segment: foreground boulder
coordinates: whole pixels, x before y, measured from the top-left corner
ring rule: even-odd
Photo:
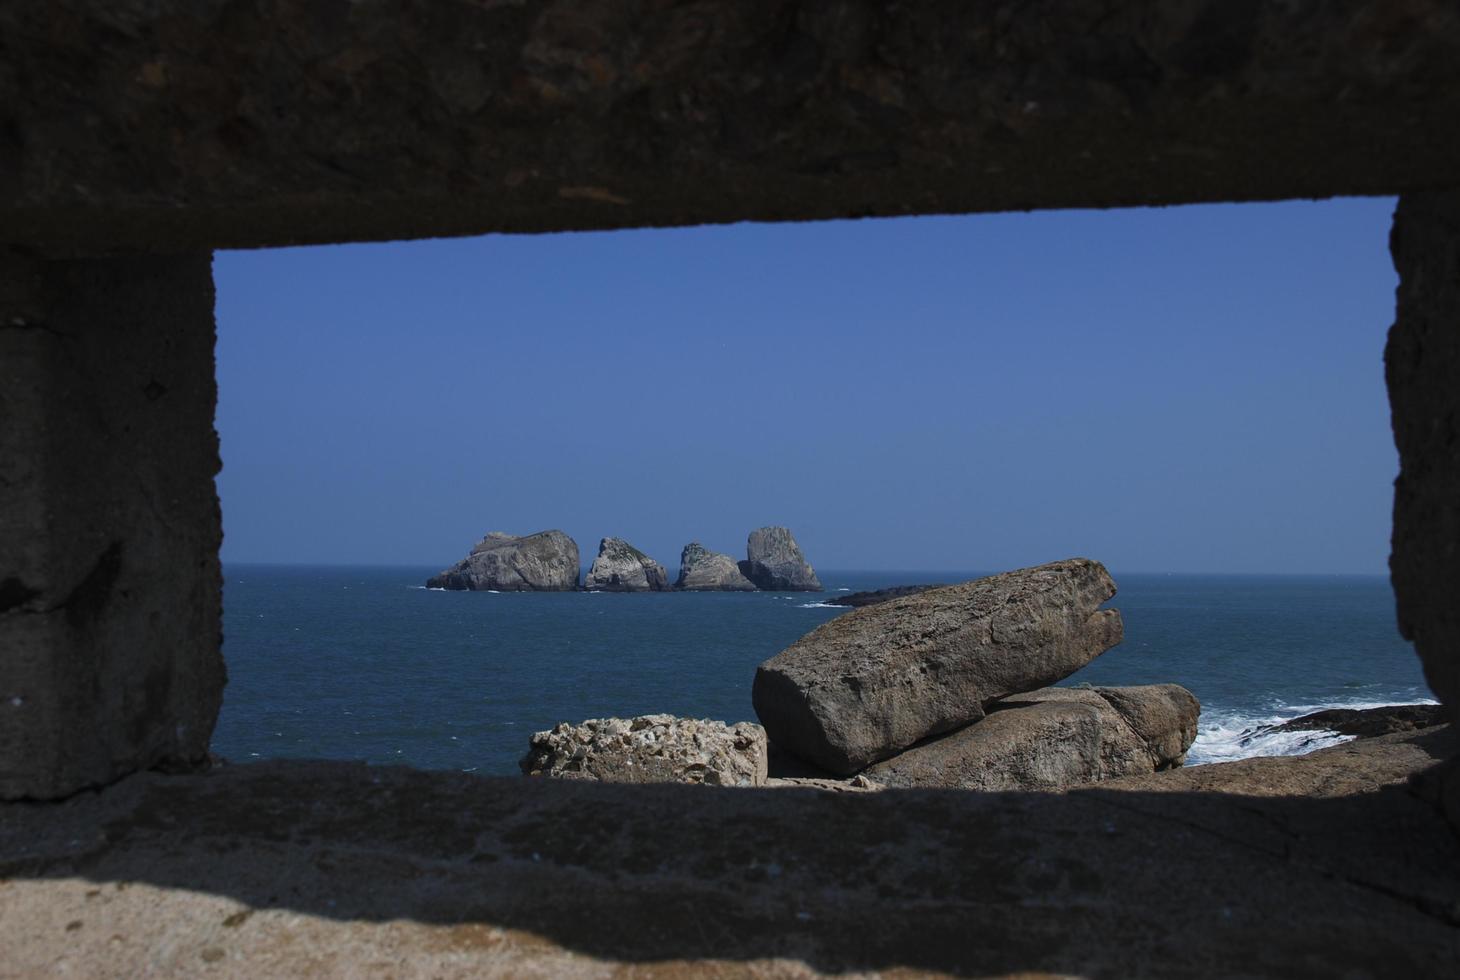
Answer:
[[[806,560],[789,529],[775,526],[757,529],[749,535],[747,545],[747,560],[739,564],[740,570],[744,576],[762,590],[775,591],[822,591],[823,587],[812,568]]]
[[[622,592],[663,591],[669,588],[667,572],[662,565],[621,538],[608,537],[601,540],[598,553],[584,581],[583,589]]]
[[[1117,591],[1104,566],[1087,559],[1071,559],[938,589],[853,611],[824,624],[757,668],[751,696],[755,710],[776,745],[834,774],[849,775],[900,752],[920,740],[981,719],[990,701],[1053,684],[1122,640],[1120,612],[1098,608]]]
[[[743,575],[735,560],[729,555],[710,551],[698,542],[690,542],[682,551],[679,575],[675,585],[676,589],[691,591],[755,591],[757,586]]]
[[[525,775],[624,783],[674,782],[726,786],[764,786],[767,775],[767,741],[764,729],[751,723],[734,724],[659,714],[626,719],[614,718],[589,720],[576,726],[565,723],[531,736],[529,751],[519,764]]]
[[[865,771],[868,778],[884,786],[986,790],[1056,790],[1092,782],[1180,767],[1196,734],[1200,704],[1188,690],[1175,684],[1119,688],[1049,688],[1009,697],[993,704],[988,715],[972,725],[914,747]]]
[[[577,588],[580,570],[578,546],[573,539],[560,530],[549,530],[521,537],[499,532],[491,532],[475,546],[467,558],[427,581],[427,587],[455,590],[500,591],[570,591]]]

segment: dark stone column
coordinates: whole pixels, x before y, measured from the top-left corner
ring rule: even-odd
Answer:
[[[55,798],[158,765],[185,766],[205,758],[226,680],[220,649],[220,516],[213,478],[220,466],[213,417],[215,407],[213,290],[210,254],[41,262],[0,250],[0,798]]]
[[[1401,633],[1415,643],[1430,685],[1454,719],[1460,720],[1460,190],[1407,195],[1401,198],[1391,236],[1391,250],[1399,277],[1396,321],[1390,332],[1385,358],[1393,428],[1400,457],[1400,473],[1395,486],[1394,525],[1390,563]]]

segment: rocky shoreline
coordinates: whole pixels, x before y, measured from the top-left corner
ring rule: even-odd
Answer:
[[[822,591],[822,585],[788,528],[769,525],[752,531],[747,538],[746,559],[738,562],[727,554],[710,551],[697,541],[687,544],[681,553],[679,576],[671,586],[665,567],[622,538],[602,538],[595,561],[579,585],[579,548],[573,538],[558,529],[522,536],[490,531],[463,560],[427,580],[427,588],[457,591],[581,591],[639,592],[662,591]]]
[[[535,734],[520,768],[528,775],[616,782],[672,781],[737,786],[799,786],[842,791],[871,791],[890,787],[1049,790],[1181,767],[1196,735],[1200,703],[1178,684],[1098,688],[1050,687],[1123,640],[1120,612],[1100,607],[1117,592],[1114,582],[1100,562],[1072,559],[950,586],[928,588],[854,610],[817,628],[757,668],[751,697],[760,725],[654,715],[630,719],[596,719]]]

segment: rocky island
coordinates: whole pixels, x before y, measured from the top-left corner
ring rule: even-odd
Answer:
[[[548,530],[520,537],[500,532],[490,532],[475,546],[466,558],[427,581],[427,587],[453,590],[492,591],[572,591],[578,587],[580,568],[579,550],[575,541],[561,530]]]
[[[597,555],[583,580],[582,589],[590,591],[634,592],[679,590],[688,591],[821,591],[822,586],[788,528],[768,525],[749,534],[746,560],[737,563],[730,555],[710,551],[697,541],[687,544],[681,554],[679,577],[671,587],[665,567],[625,540],[614,536],[602,538]],[[489,532],[465,559],[426,581],[429,588],[459,591],[572,591],[579,588],[579,549],[574,539],[558,529],[520,537],[500,532]]]
[[[691,542],[682,550],[679,576],[675,584],[676,589],[691,591],[757,591],[757,586],[743,575],[736,561],[729,555],[710,551],[698,542]]]
[[[583,589],[588,590],[623,592],[663,591],[669,589],[668,574],[663,566],[623,539],[616,537],[608,537],[601,540],[598,554],[584,580]]]
[[[790,530],[784,527],[770,526],[752,531],[747,540],[747,559],[739,565],[741,573],[761,590],[782,591],[804,591],[821,592],[823,588],[812,567],[806,561]]]

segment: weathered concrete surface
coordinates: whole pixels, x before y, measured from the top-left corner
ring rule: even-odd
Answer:
[[[213,419],[216,391],[213,375],[214,318],[209,254],[42,263],[0,253],[0,798],[61,796],[157,764],[185,764],[205,757],[226,680],[220,652],[220,519],[213,478],[220,465]]]
[[[1062,795],[915,791],[855,793],[573,783],[318,763],[277,763],[171,777],[148,774],[62,804],[0,806],[0,935],[8,938],[2,970],[13,975],[326,976],[805,976],[814,971],[927,971],[976,977],[1030,971],[1101,977],[1240,976],[1329,977],[1448,976],[1460,954],[1460,841],[1403,780],[1453,749],[1448,728],[1355,742],[1299,759],[1267,759],[1162,773]]]
[[[1430,686],[1454,719],[1460,716],[1460,192],[1407,196],[1400,201],[1391,235],[1391,249],[1399,278],[1396,321],[1390,331],[1385,361],[1394,435],[1400,458],[1400,473],[1395,483],[1394,518],[1390,564],[1401,634],[1414,642]]]
[[[836,775],[850,775],[921,740],[979,720],[988,701],[1056,683],[1122,640],[1120,612],[1097,608],[1117,590],[1101,563],[1080,557],[1005,573],[853,610],[820,626],[757,668],[752,688],[753,708],[776,746]]]
[[[717,222],[1396,193],[1451,184],[1460,168],[1460,12],[1450,0],[1341,0],[1265,3],[1254,0],[935,0],[931,2],[752,0],[450,3],[322,0],[10,0],[0,11],[0,239],[76,254],[121,248],[157,252],[211,247]]]

